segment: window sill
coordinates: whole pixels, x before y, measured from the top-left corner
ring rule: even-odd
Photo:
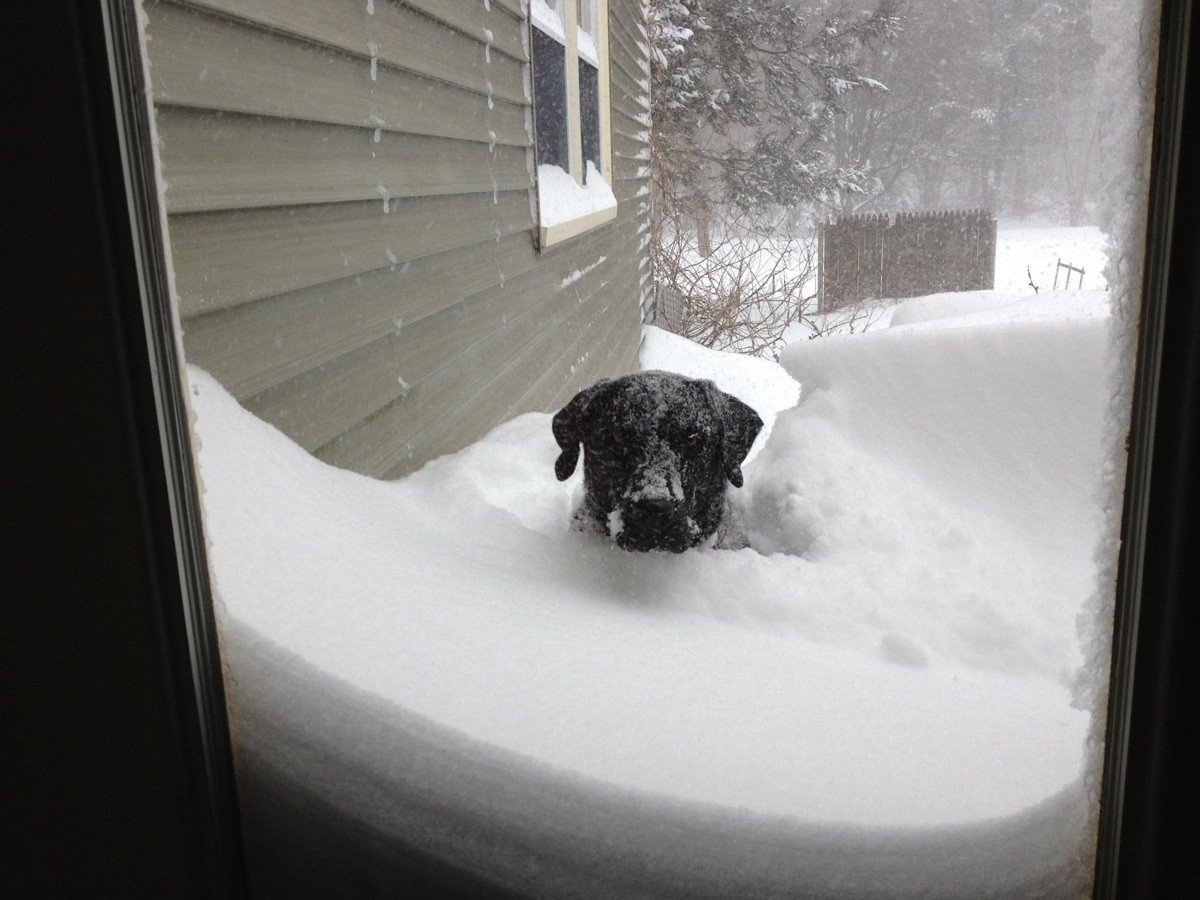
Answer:
[[[567,240],[606,223],[616,218],[617,208],[615,205],[567,221],[547,226],[543,225],[539,227],[540,246],[544,248]]]
[[[608,183],[589,160],[585,185],[579,184],[559,166],[539,165],[537,172],[539,192],[539,235],[542,248],[567,240],[610,221],[617,216],[618,203]]]

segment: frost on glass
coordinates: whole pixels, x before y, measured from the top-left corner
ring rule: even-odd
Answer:
[[[1107,234],[1105,275],[1111,287],[1109,344],[1105,356],[1106,416],[1102,448],[1105,462],[1097,498],[1104,512],[1096,547],[1098,576],[1094,591],[1077,619],[1085,661],[1073,685],[1074,706],[1091,711],[1085,779],[1089,802],[1089,834],[1098,822],[1109,667],[1113,630],[1113,611],[1127,455],[1126,442],[1129,429],[1141,294],[1159,27],[1158,9],[1152,4],[1126,4],[1113,0],[1093,2],[1094,33],[1105,49],[1096,80],[1104,124],[1099,150],[1103,183],[1109,201],[1102,208],[1099,223]]]
[[[354,72],[335,110],[277,90],[265,101],[233,83],[203,136],[231,154],[269,140],[269,119],[332,119],[322,139],[357,137],[368,176],[310,146],[303,167],[268,200],[247,196],[279,175],[270,159],[224,209],[187,202],[191,183],[172,142],[200,132],[207,46],[151,66],[175,258],[195,267],[196,247],[241,227],[276,291],[238,286],[214,256],[203,277],[244,295],[209,303],[180,298],[189,338],[217,333],[206,357],[238,373],[255,329],[290,302],[299,311],[258,345],[293,367],[269,385],[188,367],[213,578],[247,821],[271,834],[273,809],[299,809],[289,833],[320,836],[324,821],[348,821],[376,847],[403,843],[516,890],[551,895],[1025,896],[1086,894],[1091,878],[1145,208],[1156,12],[1145,2],[966,4],[953,41],[915,58],[890,51],[903,26],[936,40],[942,21],[880,3],[878,13],[817,2],[611,4],[621,56],[614,94],[636,93],[615,121],[613,186],[593,166],[599,137],[584,138],[585,183],[568,175],[563,3],[532,2],[518,50],[481,24],[471,65],[415,77],[389,40],[420,17],[402,4],[367,2],[353,25],[321,33],[335,49],[287,41],[285,22],[257,22],[277,57],[310,74],[313,53]],[[630,253],[653,255],[659,318],[645,330],[638,366],[704,378],[753,407],[765,422],[733,490],[751,548],[627,554],[602,534],[571,531],[581,475],[557,482],[550,410],[515,416],[480,439],[393,482],[367,478],[317,459],[338,452],[338,435],[299,428],[312,447],[283,434],[323,392],[336,415],[370,391],[343,373],[416,332],[411,357],[473,323],[453,304],[444,330],[419,331],[425,296],[461,279],[477,297],[504,296],[506,277],[549,286],[539,322],[585,304]],[[818,223],[866,212],[895,221],[942,204],[1000,212],[992,287],[892,297],[879,290],[832,312],[817,305]],[[1058,44],[1043,41],[1037,61],[1005,57],[981,34],[1001,7],[1029,13],[1029,27],[1070,38],[1057,10],[1091,34],[1093,75],[1051,127],[1044,181],[1032,151],[1018,157],[1016,131],[1038,121],[1015,92],[1047,90]],[[433,218],[409,235],[398,224],[429,199],[424,173],[385,167],[415,146],[432,169],[446,147],[487,160],[447,194],[485,194],[488,227],[472,233],[472,270],[456,237],[439,244]],[[556,224],[621,205],[614,238],[502,256],[515,231],[498,210],[512,192],[533,223]],[[756,65],[736,66],[738,28],[755,29],[753,47],[784,35],[806,43],[801,87],[755,106]],[[386,388],[367,425],[425,394],[442,361],[415,375],[408,356],[373,369]],[[151,3],[149,58],[185,14],[215,35],[231,22]],[[309,349],[306,315],[356,335],[329,360]],[[486,387],[514,362],[473,353],[453,378]],[[939,141],[918,146],[882,124],[881,112],[920,116]],[[344,236],[324,281],[287,280]],[[578,3],[582,66],[593,56],[595,3]],[[538,186],[539,209],[501,161],[513,151]],[[501,98],[493,81],[522,54],[521,93]],[[419,117],[443,89],[466,123]],[[471,19],[464,3],[441,48],[467,47]],[[360,194],[322,198],[312,187],[345,177]],[[531,117],[516,137],[503,131],[506,114]],[[624,279],[631,308],[639,303],[637,276]],[[585,345],[562,378],[589,364]],[[297,230],[269,232],[285,216]]]

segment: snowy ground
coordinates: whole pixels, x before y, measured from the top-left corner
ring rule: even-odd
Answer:
[[[581,476],[557,483],[549,415],[529,414],[499,427],[483,440],[396,483],[382,483],[328,467],[246,412],[205,372],[189,369],[216,591],[225,631],[247,629],[341,683],[449,729],[464,750],[482,741],[567,784],[593,784],[752,817],[782,817],[811,838],[847,826],[905,830],[1003,820],[1053,800],[1081,780],[1089,713],[1071,706],[1068,685],[1082,663],[1074,620],[1096,584],[1095,544],[1107,320],[1106,293],[1083,291],[1029,297],[1002,290],[911,299],[869,333],[799,342],[774,362],[709,351],[654,328],[647,329],[642,366],[709,378],[755,407],[767,423],[747,464],[743,502],[755,549],[638,555],[566,528]],[[291,698],[293,718],[306,715],[303,698]]]
[[[1055,283],[1056,264],[1060,262],[1084,269],[1081,286],[1085,290],[1107,290],[1107,282],[1103,273],[1106,261],[1104,250],[1105,235],[1096,226],[1030,226],[1009,222],[1000,222],[997,234],[996,291],[1025,294],[1034,292],[1029,285],[1030,275],[1040,294],[1052,290]],[[1071,289],[1075,290],[1080,281],[1078,274],[1071,274]],[[1064,287],[1067,272],[1059,274],[1058,287]]]

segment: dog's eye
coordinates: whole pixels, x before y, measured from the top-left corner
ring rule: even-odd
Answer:
[[[688,436],[686,440],[688,447],[698,447],[702,441],[702,435],[698,433],[695,433]]]
[[[613,443],[620,446],[625,444],[625,438],[623,434],[619,432],[613,432],[611,436]]]

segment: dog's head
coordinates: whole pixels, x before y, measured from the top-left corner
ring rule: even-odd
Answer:
[[[663,372],[645,372],[600,381],[576,395],[553,419],[553,433],[562,452],[554,465],[558,480],[566,480],[576,468],[581,445],[584,451],[585,509],[624,550],[661,549],[682,552],[715,532],[722,518],[726,483],[739,487],[743,484],[741,466],[764,422],[742,401],[718,389],[712,382]]]

